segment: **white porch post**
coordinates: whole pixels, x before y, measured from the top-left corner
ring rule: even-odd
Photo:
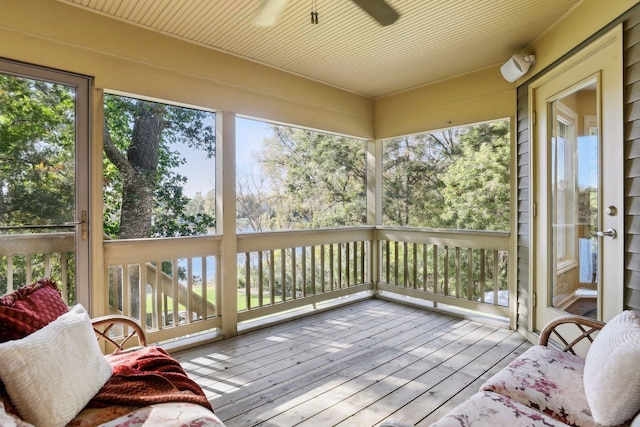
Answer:
[[[367,146],[367,225],[382,225],[382,142],[378,140],[369,140]],[[379,258],[380,252],[379,247],[379,243],[375,237],[375,230],[374,237],[371,241],[368,275],[375,288],[379,280],[380,266]]]
[[[216,112],[216,180],[215,184],[216,198],[216,225],[217,233],[223,236],[221,246],[221,258],[217,266],[218,272],[217,276],[221,283],[221,307],[219,312],[222,317],[222,332],[225,337],[237,335],[237,249],[236,226],[236,113],[226,112]]]
[[[517,286],[518,282],[518,192],[518,182],[517,175],[518,167],[517,130],[517,118],[511,115],[510,120],[510,171],[510,202],[510,240],[508,256],[509,269],[508,270],[508,289],[509,319],[510,327],[513,331],[518,329],[518,290]],[[534,324],[530,320],[530,325]],[[528,282],[533,284],[533,281]]]

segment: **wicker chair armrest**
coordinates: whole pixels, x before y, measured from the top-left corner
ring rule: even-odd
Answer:
[[[578,344],[586,340],[591,344],[595,337],[596,333],[602,329],[605,323],[594,319],[582,316],[569,315],[560,317],[548,323],[542,330],[538,344],[548,346],[551,338],[556,338],[561,347],[564,346],[561,350],[575,355],[574,347]],[[568,330],[577,331],[579,335],[575,338],[566,338]],[[563,325],[565,331],[561,332],[560,330]]]
[[[139,346],[146,346],[146,335],[137,321],[129,317],[120,315],[108,315],[92,319],[92,324],[98,340],[111,345],[115,348],[114,354],[125,350],[128,348],[127,344],[135,343],[135,338],[137,338]],[[115,334],[113,328],[118,327]]]

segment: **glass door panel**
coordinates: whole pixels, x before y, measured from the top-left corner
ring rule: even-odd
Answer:
[[[551,320],[568,313],[608,320],[622,309],[624,290],[624,204],[622,98],[622,28],[617,27],[570,58],[551,72],[530,84],[529,91],[531,99],[533,121],[532,138],[532,242],[533,254],[531,268],[533,330],[540,330]]]
[[[88,186],[86,173],[78,174],[78,153],[85,153],[89,150],[78,148],[80,139],[87,146],[87,123],[79,124],[79,118],[86,118],[87,114],[78,110],[88,104],[87,90],[80,90],[72,76],[13,63],[0,62],[0,296],[43,277],[50,277],[57,282],[67,303],[71,305],[81,301],[88,307],[88,284],[86,256],[88,198],[84,196],[79,204],[79,192],[84,195]],[[88,158],[83,158],[83,171],[87,169]],[[84,289],[77,289],[77,283],[86,284]],[[78,257],[78,242],[83,254]]]
[[[549,122],[550,184],[548,191],[551,196],[551,247],[549,263],[553,268],[549,290],[551,306],[569,313],[598,318],[598,279],[597,274],[599,244],[597,235],[599,220],[599,155],[596,83],[594,79],[582,87],[550,103]]]

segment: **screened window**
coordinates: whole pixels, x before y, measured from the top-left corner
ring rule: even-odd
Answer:
[[[510,127],[508,119],[491,122],[418,134],[383,141],[383,208],[384,224],[390,225],[441,228],[487,230],[509,230],[509,206],[510,186],[509,171],[510,153],[509,149]]]
[[[105,98],[104,171],[104,232],[112,238],[120,239],[185,236],[211,234],[215,232],[215,113],[117,95],[106,94]]]
[[[366,172],[365,161],[366,143],[362,140],[242,118],[238,118],[236,135],[237,141],[237,214],[239,230],[245,232],[358,225],[366,223]]]

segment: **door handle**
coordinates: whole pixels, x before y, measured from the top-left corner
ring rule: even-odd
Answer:
[[[611,228],[607,229],[609,230],[603,231],[598,231],[594,234],[597,236],[602,237],[609,237],[613,239],[616,239],[617,237],[617,232],[615,229]]]

